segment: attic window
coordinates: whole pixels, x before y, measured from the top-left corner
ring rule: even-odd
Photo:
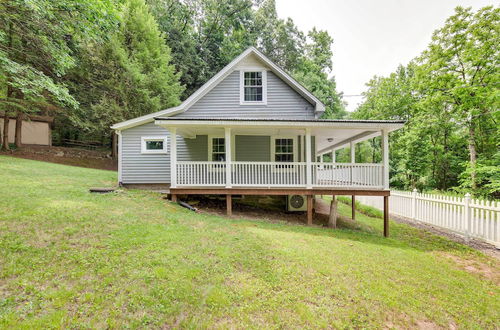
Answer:
[[[241,104],[266,104],[266,71],[242,71],[241,78]]]

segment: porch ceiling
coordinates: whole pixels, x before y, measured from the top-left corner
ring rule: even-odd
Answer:
[[[224,119],[177,119],[171,117],[169,118],[156,118],[155,123],[166,128],[173,127],[177,127],[177,134],[189,138],[193,138],[197,135],[224,135],[224,129],[230,126],[232,135],[304,135],[307,128],[311,131],[311,135],[316,136],[316,147],[318,153],[324,153],[333,150],[342,148],[351,142],[360,142],[381,135],[381,130],[393,131],[403,127],[404,121],[380,121],[358,120],[259,120],[237,119],[230,120]]]

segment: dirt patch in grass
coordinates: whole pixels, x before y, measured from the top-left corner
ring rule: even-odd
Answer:
[[[460,268],[470,273],[478,275],[492,281],[497,285],[500,285],[500,271],[499,267],[497,263],[491,264],[477,260],[473,260],[462,258],[456,255],[451,254],[444,252],[440,252],[439,255],[443,256],[457,264]]]
[[[462,236],[458,234],[427,224],[391,214],[390,217],[392,220],[409,225],[416,228],[441,236],[448,238],[452,241],[460,243],[468,246],[472,248],[480,251],[499,260],[500,260],[500,250],[494,246],[485,242],[475,239],[471,239],[467,240]]]
[[[109,156],[109,152],[105,151],[87,150],[83,149],[59,147],[37,146],[27,146],[22,148],[0,153],[0,155],[12,156],[19,158],[35,160],[60,164],[82,167],[117,171],[117,161],[110,158]]]

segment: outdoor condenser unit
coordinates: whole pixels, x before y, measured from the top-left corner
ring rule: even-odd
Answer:
[[[306,196],[304,195],[288,195],[287,198],[287,211],[292,212],[302,211],[306,211],[307,209],[307,203]]]

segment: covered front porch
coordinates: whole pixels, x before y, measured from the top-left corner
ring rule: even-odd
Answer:
[[[326,189],[381,190],[387,190],[389,186],[389,155],[388,136],[389,132],[402,126],[400,122],[379,122],[328,120],[260,120],[238,119],[231,120],[203,119],[180,119],[170,118],[156,118],[156,124],[166,128],[170,133],[169,141],[171,188],[221,188],[234,189],[238,188],[273,189],[277,188],[298,189]],[[178,135],[188,139],[207,135],[207,161],[178,160],[177,139]],[[377,136],[381,136],[382,149],[382,161],[378,163],[355,163],[355,144]],[[335,161],[335,150],[350,146],[351,158],[350,163],[339,163]],[[244,141],[240,137],[253,137],[263,137],[267,144],[247,143],[242,149],[239,141]],[[331,162],[323,162],[325,153],[330,153]]]
[[[353,219],[355,212],[355,195],[381,196],[384,200],[384,235],[388,236],[389,156],[388,133],[403,126],[402,122],[386,121],[309,120],[195,119],[178,119],[174,117],[167,118],[156,118],[155,123],[167,129],[170,133],[170,173],[171,179],[170,192],[174,201],[178,195],[226,195],[227,215],[232,215],[232,196],[237,195],[303,195],[307,200],[307,224],[312,224],[314,196],[329,195],[334,198],[339,195],[352,195]],[[178,160],[178,136],[189,139],[196,139],[200,136],[207,136],[206,143],[207,161]],[[355,163],[355,144],[377,136],[381,136],[382,161],[378,163]],[[335,151],[348,146],[351,150],[349,163],[336,163]],[[242,139],[237,137],[264,137],[259,139],[253,138],[253,143],[246,144],[242,150]],[[331,153],[330,162],[325,162],[323,156],[327,153]],[[333,203],[331,217],[335,218]]]

